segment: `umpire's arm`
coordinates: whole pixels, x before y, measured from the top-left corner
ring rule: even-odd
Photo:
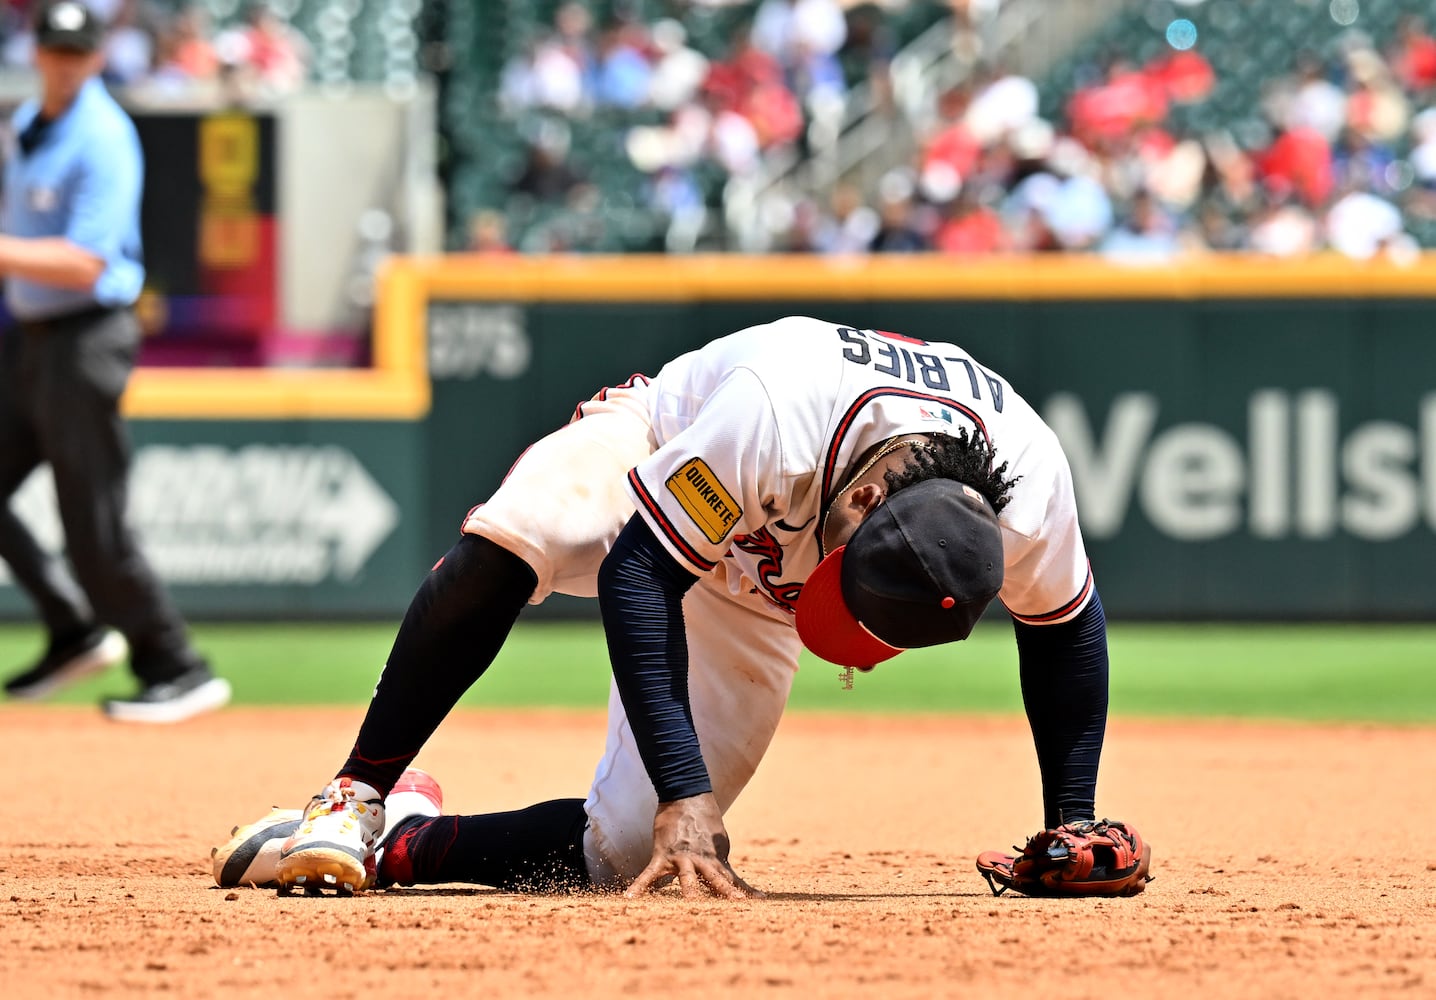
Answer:
[[[105,269],[105,260],[72,242],[67,237],[44,237],[30,238],[0,235],[0,275],[17,277],[31,282],[55,287],[85,290],[92,289]]]
[[[58,288],[92,290],[106,269],[108,259],[121,253],[120,242],[138,212],[143,186],[143,157],[137,142],[131,135],[95,136],[76,166],[74,186],[62,234],[28,237],[0,235],[0,274]],[[23,197],[23,192],[7,192],[8,197]]]

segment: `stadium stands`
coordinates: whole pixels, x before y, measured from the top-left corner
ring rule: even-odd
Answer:
[[[1196,51],[1211,65],[1210,91],[1200,100],[1172,102],[1162,128],[1171,136],[1205,138],[1210,160],[1213,146],[1227,142],[1252,161],[1263,188],[1255,204],[1233,204],[1229,193],[1206,188],[1190,212],[1195,222],[1205,212],[1251,230],[1270,214],[1289,210],[1259,202],[1287,200],[1283,177],[1271,161],[1285,133],[1310,124],[1318,98],[1326,107],[1327,121],[1320,123],[1326,145],[1315,150],[1334,174],[1333,184],[1378,196],[1403,208],[1401,223],[1410,244],[1436,248],[1436,169],[1423,170],[1416,152],[1423,126],[1436,134],[1436,124],[1418,114],[1436,104],[1436,48],[1422,19],[1433,15],[1425,0],[1285,0],[1271,3],[1198,2],[1193,4],[1133,3],[1075,53],[1052,68],[1041,83],[1041,112],[1046,120],[1070,124],[1071,96],[1092,84],[1115,59],[1142,67],[1170,58],[1173,49],[1168,25],[1175,18],[1191,19]],[[1323,216],[1344,193],[1337,190],[1304,206],[1314,226],[1311,249],[1336,244]],[[1373,102],[1384,109],[1390,125],[1371,130],[1358,119]],[[1411,65],[1413,46],[1425,46],[1426,69]]]
[[[895,171],[862,195],[874,250],[928,248],[973,252],[1013,249],[1093,249],[1147,256],[1204,248],[1296,253],[1332,246],[1359,255],[1404,246],[1436,246],[1430,172],[1413,153],[1436,123],[1413,116],[1432,101],[1428,88],[1398,76],[1402,32],[1422,31],[1406,18],[1424,13],[1419,0],[1252,3],[1131,1],[1092,38],[1037,79],[1039,121],[980,137],[973,174],[935,180],[916,165]],[[640,39],[671,6],[588,2],[567,30],[560,25],[567,5],[555,2],[503,5],[505,21],[449,33],[455,47],[444,116],[452,147],[450,245],[463,247],[469,215],[485,207],[507,212],[511,241],[522,251],[663,249],[676,202],[704,215],[709,245],[724,244],[719,221],[723,185],[744,162],[718,129],[708,135],[703,155],[664,159],[679,112],[595,106],[590,96],[514,101],[514,72],[555,34],[581,39],[591,55],[596,30],[618,13],[629,18]],[[762,10],[756,2],[713,6],[695,3],[682,9],[688,45],[713,67],[695,102],[715,113],[710,90],[736,62],[751,72],[755,65],[734,53],[743,26]],[[539,137],[577,169],[571,204],[513,196],[509,184]],[[771,249],[851,248],[852,238],[822,240],[845,222],[816,200],[792,206]],[[1343,111],[1321,143],[1290,127],[1291,106],[1303,76],[1325,83]],[[959,115],[982,103],[984,115],[1021,94],[1022,81],[981,69],[960,87]],[[915,4],[881,15],[883,56],[949,11],[944,4]],[[1375,109],[1404,102],[1400,127],[1374,135],[1357,121],[1364,103]],[[850,45],[839,60],[843,84],[850,86],[871,65],[872,53],[855,56]],[[1306,170],[1304,156],[1331,174],[1330,187],[1316,195],[1290,172]],[[1027,202],[1046,197],[1050,178],[1065,194],[1055,225]],[[757,125],[759,150],[775,121],[773,105],[739,109]],[[1154,101],[1148,112],[1113,120],[1111,108],[1135,97]],[[811,112],[799,73],[789,64],[783,77],[806,115]],[[847,14],[850,28],[873,10],[862,4]],[[801,130],[772,145],[802,149]],[[1098,184],[1067,183],[1072,173],[1090,175]],[[1031,173],[1049,175],[1023,188]]]
[[[689,58],[720,69],[733,56],[736,40],[761,7],[756,1],[724,4],[640,2],[532,3],[502,0],[481,21],[453,3],[446,34],[449,56],[443,99],[443,127],[449,142],[450,243],[463,248],[471,216],[485,208],[505,211],[511,240],[521,250],[575,249],[609,251],[665,249],[665,235],[676,214],[704,220],[694,223],[712,230],[720,217],[722,189],[739,153],[709,153],[706,145],[743,142],[704,135],[675,137],[672,121],[682,120],[681,129],[704,129],[703,113],[720,111],[706,93],[691,93],[665,108],[657,98],[626,106],[604,105],[592,79],[610,28],[625,24],[629,42],[654,66],[674,48]],[[548,141],[583,180],[570,205],[511,196],[513,179],[522,172],[527,148]],[[902,7],[899,15],[886,19],[884,36],[905,42],[947,12],[944,4],[923,0]],[[561,83],[541,80],[557,60],[556,42],[579,64],[579,93],[569,96]],[[649,163],[643,149],[674,142],[694,145],[672,162]],[[852,45],[836,63],[846,84],[868,69]],[[635,158],[633,143],[645,143]]]
[[[1358,254],[1436,244],[1436,43],[1424,22],[1429,0],[1127,0],[1093,36],[1043,70],[1023,77],[977,61],[953,88],[934,91],[925,151],[862,191],[841,186],[775,213],[769,249],[852,249],[855,233],[870,231],[874,249],[946,248],[956,252],[1104,248],[1147,254],[1206,247],[1296,254],[1329,246]],[[239,92],[259,100],[278,97],[307,81],[337,93],[354,83],[382,85],[401,97],[426,73],[439,81],[442,178],[448,197],[447,245],[464,250],[479,213],[518,251],[655,251],[729,247],[723,209],[727,182],[770,156],[804,155],[808,125],[864,79],[881,83],[894,52],[942,19],[999,6],[942,0],[279,0],[95,0],[114,10],[118,25],[111,81],[125,86],[152,51],[150,84],[175,85],[204,74],[243,76]],[[12,64],[25,58],[23,3],[6,6],[4,52]],[[1055,191],[1070,217],[1046,218]],[[840,219],[828,197],[865,221]],[[883,217],[903,231],[879,239]]]

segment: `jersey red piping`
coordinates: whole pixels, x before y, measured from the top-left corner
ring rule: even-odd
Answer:
[[[825,504],[829,498],[836,469],[836,461],[844,438],[862,408],[879,396],[890,395],[923,400],[958,410],[971,420],[991,446],[991,439],[984,422],[972,409],[953,400],[910,390],[879,388],[867,391],[857,398],[844,415],[836,431],[825,462],[822,486],[822,496]]]
[[[716,562],[704,559],[677,531],[645,487],[635,469],[628,473],[628,481],[644,507],[675,548],[694,566],[700,568],[702,572],[709,572],[716,566]]]
[[[1075,613],[1087,599],[1091,592],[1094,584],[1093,576],[1089,564],[1085,581],[1077,596],[1056,610],[1044,614],[1033,616],[1020,615],[1008,609],[1013,618],[1026,624],[1038,625],[1052,623]]]
[[[626,381],[615,387],[604,387],[595,395],[588,400],[580,402],[575,408],[574,413],[569,422],[571,423],[585,416],[583,408],[586,402],[602,401],[606,400],[609,392],[621,388],[631,388],[641,381],[645,385],[651,382],[650,377],[640,373],[635,373]]]

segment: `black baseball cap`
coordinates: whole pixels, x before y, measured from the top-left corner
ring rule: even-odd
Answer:
[[[35,17],[35,39],[38,47],[83,52],[93,52],[100,48],[103,39],[104,29],[99,19],[89,7],[79,0],[44,0],[37,9]]]
[[[846,544],[826,556],[805,583],[796,608],[796,625],[803,643],[817,656],[839,665],[868,668],[907,649],[965,640],[1001,587],[1004,579],[1003,546],[996,513],[976,489],[949,479],[930,479],[907,487],[887,498],[859,526]]]

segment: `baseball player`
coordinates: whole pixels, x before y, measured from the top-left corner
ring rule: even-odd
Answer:
[[[430,571],[405,616],[349,758],[307,809],[277,858],[275,876],[281,886],[352,892],[374,883],[387,794],[450,709],[493,660],[521,609],[556,592],[598,597],[613,674],[606,748],[586,800],[558,800],[515,813],[455,820],[420,817],[403,826],[405,858],[421,858],[418,868],[388,873],[383,881],[432,881],[441,875],[498,885],[521,884],[539,870],[548,883],[622,889],[635,896],[676,878],[683,893],[745,898],[755,892],[732,868],[723,816],[756,770],[780,719],[803,646],[835,664],[868,669],[908,648],[961,641],[997,596],[1015,621],[1023,691],[1042,776],[1046,834],[1068,836],[1074,860],[1090,862],[1093,838],[1111,841],[1098,864],[1054,876],[1099,895],[1144,882],[1150,851],[1126,826],[1095,823],[1094,797],[1106,717],[1108,664],[1104,620],[1079,530],[1069,468],[1052,431],[1008,384],[958,346],[791,316],[719,339],[581,404],[570,423],[525,450],[492,498],[468,513],[460,540]],[[978,866],[1003,887],[1038,885],[1029,858],[993,854]]]

